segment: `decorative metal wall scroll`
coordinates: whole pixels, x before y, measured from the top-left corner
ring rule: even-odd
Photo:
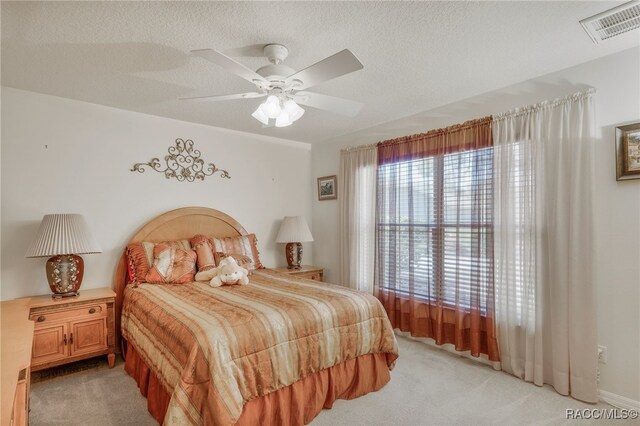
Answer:
[[[194,148],[194,142],[191,140],[185,140],[178,138],[175,145],[168,148],[168,155],[164,156],[165,164],[163,169],[161,164],[159,158],[154,158],[147,163],[137,163],[133,165],[132,172],[145,173],[144,167],[147,166],[156,171],[164,174],[167,179],[175,178],[179,181],[187,181],[192,182],[197,179],[202,181],[207,176],[211,176],[219,172],[221,178],[231,179],[229,173],[225,170],[218,169],[212,162],[205,166],[204,161],[200,158],[201,152]]]

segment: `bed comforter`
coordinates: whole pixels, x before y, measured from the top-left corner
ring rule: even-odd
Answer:
[[[379,301],[371,295],[341,287],[293,277],[267,270],[258,270],[251,276],[249,285],[214,288],[202,283],[175,285],[144,284],[126,288],[122,314],[122,334],[135,348],[171,396],[164,424],[232,424],[237,421],[246,402],[287,386],[311,374],[365,354],[386,353],[387,365],[392,369],[398,354],[397,343],[387,316]]]

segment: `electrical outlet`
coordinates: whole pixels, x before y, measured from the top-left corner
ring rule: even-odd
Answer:
[[[600,378],[601,376],[600,369],[597,369],[597,383],[600,383]]]
[[[598,348],[598,362],[603,364],[607,364],[607,348],[608,347],[599,345]]]

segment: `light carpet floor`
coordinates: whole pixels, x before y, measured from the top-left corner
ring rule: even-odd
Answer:
[[[350,401],[337,400],[331,410],[323,410],[311,424],[319,426],[324,425],[545,425],[568,424],[606,424],[606,421],[566,420],[566,409],[609,409],[613,407],[602,403],[595,405],[586,404],[558,394],[549,386],[538,387],[484,365],[403,337],[398,337],[400,356],[389,383],[381,390]],[[144,426],[157,424],[147,412],[145,398],[140,394],[134,380],[123,371],[123,365],[120,361],[113,370],[103,364],[95,368],[41,381],[32,385],[30,424],[34,426],[57,425],[110,426],[129,425]],[[608,423],[617,425],[638,424],[638,420],[630,421],[616,420]]]

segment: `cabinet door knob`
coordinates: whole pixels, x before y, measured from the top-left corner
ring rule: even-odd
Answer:
[[[45,321],[45,316],[42,316],[42,315],[38,317],[37,320],[38,322],[42,322]]]
[[[67,343],[67,338],[66,334],[64,334],[63,339],[64,344],[66,347]]]
[[[89,311],[89,314],[92,314],[96,312],[96,309],[95,308],[91,308]]]
[[[70,335],[70,344],[73,344],[74,341],[73,334],[72,332]]]

